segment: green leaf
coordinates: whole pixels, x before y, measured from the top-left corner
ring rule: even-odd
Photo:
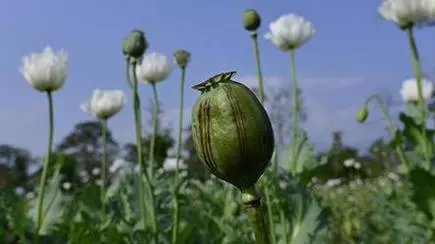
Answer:
[[[423,211],[430,220],[435,220],[435,193],[434,189],[435,183],[435,176],[431,174],[427,171],[421,168],[416,168],[410,171],[410,179],[412,183],[414,192],[413,193],[412,200],[417,206],[421,211]]]
[[[310,142],[306,131],[304,130],[299,130],[297,133],[295,144],[296,143],[297,164],[295,173],[300,173],[306,169],[312,167],[315,162],[313,151],[313,146]],[[290,170],[290,163],[292,159],[292,148],[291,150],[292,144],[287,148],[279,155],[279,166],[286,170],[288,173]]]
[[[404,124],[403,135],[409,141],[414,145],[416,150],[420,153],[425,153],[426,143],[428,146],[428,152],[430,157],[434,156],[433,155],[433,145],[428,142],[432,142],[434,134],[434,131],[429,129],[425,129],[426,135],[426,139],[423,135],[423,131],[421,125],[416,122],[413,117],[407,115],[401,112],[399,116],[400,121]]]
[[[62,223],[62,216],[64,211],[63,206],[63,195],[60,188],[61,180],[61,176],[59,171],[61,167],[57,167],[57,168],[53,176],[46,186],[45,190],[43,206],[42,207],[43,211],[42,216],[42,224],[38,234],[42,235],[50,235],[56,228],[58,224]],[[28,213],[30,218],[36,223],[37,217],[38,199],[36,198],[30,202],[29,206],[31,206]]]
[[[326,225],[326,214],[321,207],[317,201],[313,200],[306,209],[303,220],[298,224],[299,227],[297,231],[293,229],[293,237],[291,243],[294,244],[302,244],[313,243],[313,239],[315,234],[322,228]]]

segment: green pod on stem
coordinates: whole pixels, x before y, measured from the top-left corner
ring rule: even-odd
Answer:
[[[192,133],[195,149],[200,159],[215,176],[241,189],[252,187],[263,173],[270,161],[274,147],[274,137],[271,122],[264,108],[250,89],[244,85],[231,79],[236,72],[227,72],[216,75],[192,88],[202,91],[194,106],[192,114]]]

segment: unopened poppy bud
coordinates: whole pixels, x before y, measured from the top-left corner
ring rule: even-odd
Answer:
[[[174,59],[177,64],[180,68],[185,69],[187,66],[190,60],[190,53],[187,51],[183,49],[177,49],[174,53]]]
[[[260,27],[261,23],[261,18],[257,11],[253,9],[246,9],[244,12],[243,16],[243,20],[244,28],[249,31],[255,31]]]
[[[135,30],[132,30],[129,36],[125,38],[124,39],[122,43],[123,54],[130,57],[137,58],[141,57],[144,53],[148,47],[148,43],[145,38],[144,33],[144,32],[138,29],[133,29]]]
[[[356,115],[356,120],[360,123],[364,123],[368,116],[368,110],[366,106],[362,106],[364,107],[361,107],[358,111]]]
[[[198,155],[201,160],[215,176],[242,189],[252,187],[263,173],[270,161],[274,147],[274,137],[271,123],[265,110],[252,91],[244,85],[231,79],[235,72],[229,72],[216,75],[193,87],[202,93],[195,103],[192,114],[192,134],[195,148]]]

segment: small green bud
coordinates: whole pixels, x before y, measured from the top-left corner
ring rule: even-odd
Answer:
[[[144,33],[144,32],[138,29],[133,29],[128,37],[124,38],[124,39],[122,43],[123,54],[130,57],[137,58],[141,57],[144,53],[148,47],[148,43],[145,38]]]
[[[368,116],[368,108],[367,110],[366,106],[362,106],[364,107],[361,107],[358,111],[356,115],[356,120],[360,123],[364,123]]]
[[[183,49],[178,49],[174,52],[173,57],[174,55],[174,59],[178,66],[183,69],[187,67],[187,66],[190,61],[190,53],[187,51]]]
[[[246,9],[244,12],[243,16],[243,20],[244,28],[249,31],[255,31],[259,28],[261,24],[261,20],[260,16],[256,10],[252,9]]]
[[[252,187],[263,173],[270,161],[274,147],[274,136],[270,120],[264,108],[255,95],[248,87],[231,79],[235,72],[228,72],[216,75],[192,88],[202,91],[193,108],[192,117],[192,137],[196,151],[200,159],[215,176],[241,189]]]

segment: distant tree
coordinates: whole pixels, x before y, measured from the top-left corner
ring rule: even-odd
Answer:
[[[155,153],[154,156],[156,163],[155,167],[158,168],[162,167],[163,162],[168,156],[168,150],[173,147],[174,143],[174,139],[172,138],[170,129],[166,128],[161,132],[156,135]],[[123,148],[125,160],[132,163],[137,163],[137,150],[136,143],[126,143]],[[151,140],[151,136],[149,134],[143,141],[143,153],[146,164],[149,156],[149,148]]]
[[[290,133],[292,126],[291,122],[292,120],[292,98],[291,91],[290,87],[284,86],[280,86],[267,89],[265,96],[265,106],[268,112],[271,121],[274,128],[275,135],[275,139],[278,145],[282,146],[289,143]],[[303,109],[302,89],[297,89],[298,108],[298,122],[302,122],[306,120],[307,116]]]
[[[76,124],[72,132],[71,132],[64,138],[61,141],[56,148],[56,152],[64,155],[68,155],[69,160],[73,156],[77,165],[76,170],[86,170],[90,176],[93,168],[100,168],[101,156],[103,151],[102,142],[102,129],[100,121],[84,121]],[[107,133],[108,161],[109,163],[114,161],[119,152],[119,147],[110,130],[108,130]]]
[[[29,166],[36,164],[36,159],[32,157],[31,153],[27,150],[10,145],[4,144],[0,146],[0,188],[8,186],[25,186],[28,179],[28,170]]]
[[[192,135],[192,130],[191,125],[189,125],[186,130],[187,134],[187,136],[184,142],[183,147],[183,148],[187,155],[184,161],[187,167],[189,177],[197,179],[203,181],[209,178],[209,172],[200,160],[198,156],[194,147]]]

